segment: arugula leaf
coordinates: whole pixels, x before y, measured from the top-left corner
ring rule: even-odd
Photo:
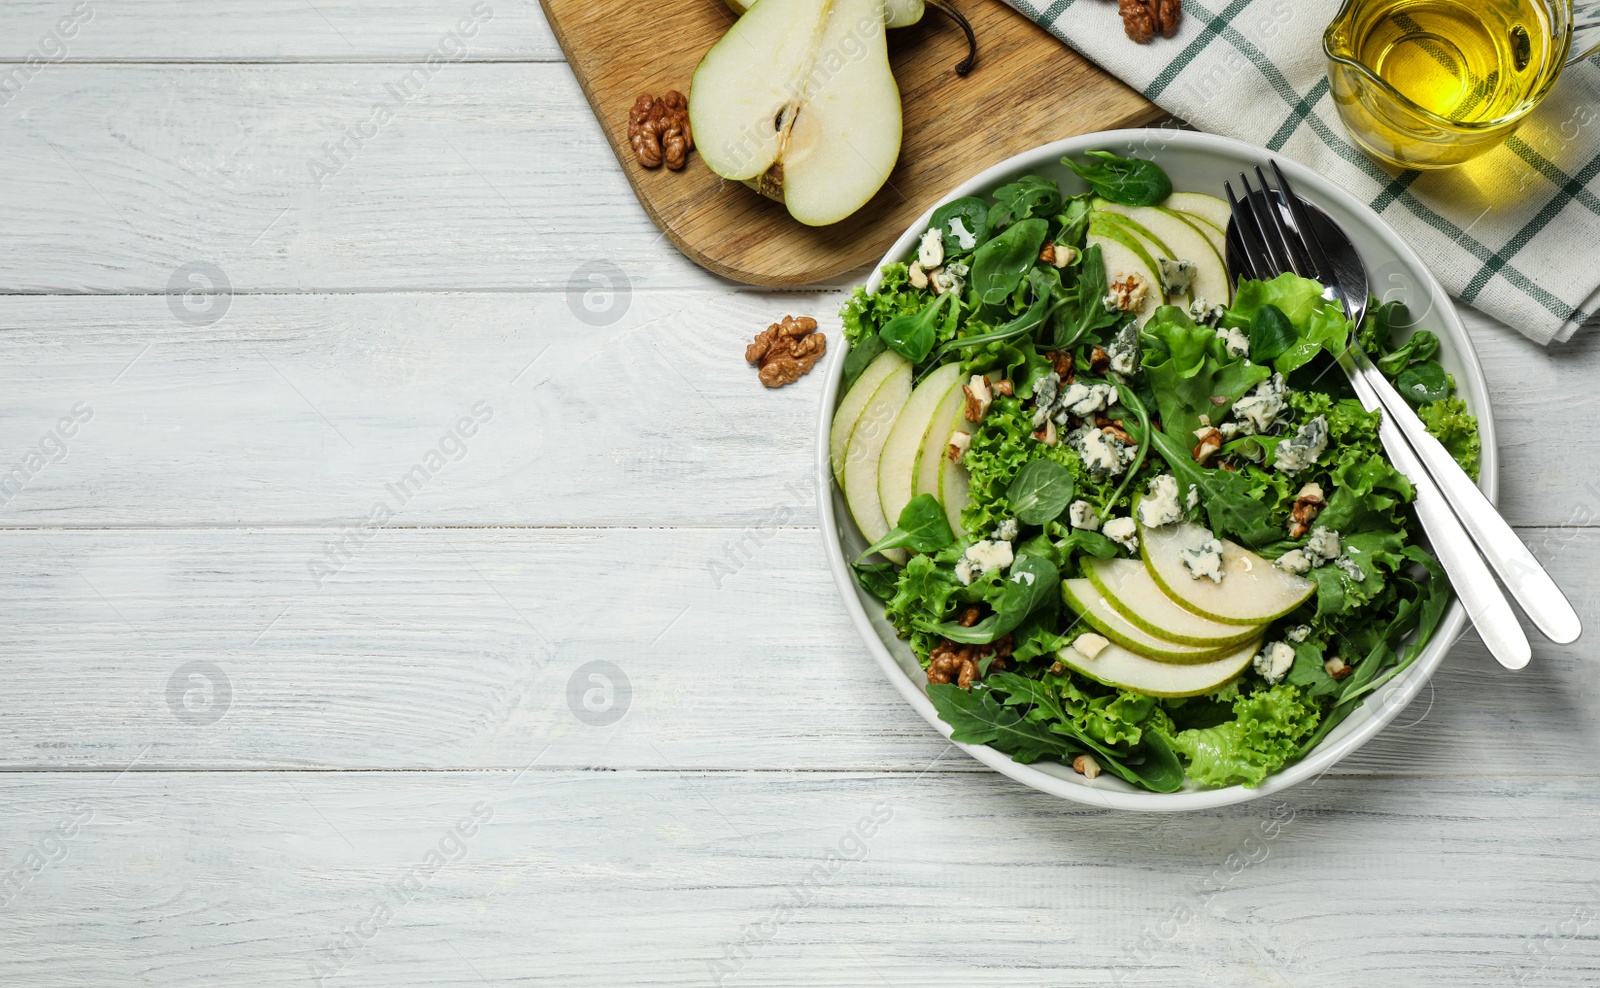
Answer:
[[[1404,343],[1392,351],[1376,358],[1375,362],[1382,372],[1392,378],[1405,369],[1408,365],[1430,359],[1437,354],[1440,344],[1438,336],[1429,330],[1418,330]]]
[[[1251,359],[1258,363],[1267,363],[1285,353],[1298,339],[1298,334],[1283,311],[1271,303],[1265,303],[1255,314],[1251,320],[1249,335]]]
[[[1059,517],[1073,499],[1075,489],[1072,475],[1066,468],[1050,460],[1033,460],[1024,464],[1007,490],[1007,500],[1015,512],[1018,520],[1028,525],[1042,525]]]
[[[940,315],[946,303],[954,300],[953,292],[937,296],[918,312],[897,316],[886,323],[880,332],[880,336],[887,347],[916,364],[926,359],[933,348],[938,334],[937,326]]]
[[[969,691],[954,684],[928,684],[926,693],[942,719],[953,728],[951,738],[959,743],[991,745],[1011,755],[1014,760],[1026,765],[1047,757],[1067,761],[1085,749],[1043,724],[1030,721],[1015,707],[1001,703],[993,691],[979,684]]]
[[[1172,194],[1173,186],[1165,171],[1153,161],[1137,158],[1123,158],[1106,151],[1089,151],[1086,156],[1094,160],[1080,164],[1065,156],[1061,161],[1074,171],[1101,197],[1110,201],[1131,206],[1155,206],[1166,200]]]
[[[1053,217],[1059,228],[1053,239],[1054,244],[1075,247],[1082,245],[1085,239],[1092,214],[1092,204],[1088,195],[1074,197],[1067,201],[1062,212]]]
[[[1106,270],[1100,247],[1097,243],[1086,248],[1078,265],[1074,282],[1062,292],[1062,306],[1055,312],[1053,344],[1055,349],[1064,351],[1079,344],[1096,331],[1112,327],[1126,317],[1120,312],[1107,309],[1103,301],[1108,291]]]
[[[1429,359],[1411,365],[1397,375],[1394,382],[1397,390],[1413,405],[1423,405],[1442,400],[1451,394],[1453,386],[1448,376],[1437,361]]]
[[[966,197],[946,203],[934,210],[929,226],[940,231],[946,257],[972,252],[988,238],[988,227],[986,222],[989,206],[983,199],[976,197]],[[969,246],[963,245],[961,236],[956,233],[952,221],[959,221],[959,225],[975,241]]]
[[[1017,223],[983,244],[973,254],[969,283],[974,294],[981,303],[993,305],[1004,303],[1037,260],[1048,226],[1044,219],[1027,219]]]
[[[1248,474],[1202,467],[1193,460],[1190,449],[1165,433],[1151,430],[1151,445],[1167,462],[1178,481],[1181,490],[1192,484],[1199,487],[1210,527],[1219,535],[1230,536],[1249,547],[1265,546],[1277,540],[1282,526],[1275,521],[1271,505],[1257,498]]]
[[[1058,599],[1060,577],[1058,568],[1049,559],[1029,554],[1018,554],[999,586],[999,592],[986,600],[992,609],[992,614],[970,627],[963,627],[956,622],[946,621],[928,629],[954,642],[984,644],[992,642],[1018,627],[1033,611]]]
[[[905,547],[921,553],[932,553],[952,543],[955,539],[943,508],[933,495],[925,493],[912,498],[899,514],[897,526],[862,552],[857,562],[884,550]]]

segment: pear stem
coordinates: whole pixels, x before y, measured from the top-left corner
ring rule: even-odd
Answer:
[[[938,9],[957,24],[965,34],[969,48],[968,56],[954,67],[958,76],[964,77],[968,75],[977,62],[977,46],[974,32],[968,20],[947,0],[926,0],[926,5]]]

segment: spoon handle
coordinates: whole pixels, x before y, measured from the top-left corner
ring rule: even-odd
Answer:
[[[1413,508],[1429,539],[1435,554],[1449,578],[1452,587],[1489,651],[1502,666],[1513,670],[1525,667],[1531,658],[1531,647],[1508,601],[1497,586],[1490,571],[1446,501],[1389,414],[1384,414],[1380,423],[1380,438],[1395,467],[1411,481],[1415,492]],[[1368,380],[1357,372],[1350,379],[1361,403],[1370,410],[1379,407],[1379,397]]]
[[[1394,424],[1421,462],[1422,470],[1431,477],[1471,539],[1539,630],[1552,641],[1566,644],[1578,638],[1582,630],[1581,621],[1563,593],[1492,504],[1439,441],[1428,433],[1422,421],[1359,347],[1353,347],[1355,371],[1351,378],[1365,384],[1383,407],[1385,425]],[[1416,476],[1403,469],[1415,482]]]

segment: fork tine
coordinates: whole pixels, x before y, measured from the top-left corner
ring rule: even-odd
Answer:
[[[1315,279],[1334,291],[1345,310],[1347,318],[1351,315],[1351,304],[1338,284],[1336,275],[1309,212],[1276,162],[1272,160],[1270,164],[1288,204],[1296,226],[1299,230],[1302,243],[1308,253]]]
[[[1249,178],[1244,172],[1239,176],[1247,192],[1245,203],[1253,217],[1267,250],[1264,260],[1272,269],[1264,275],[1269,279],[1280,273],[1294,270],[1292,262],[1288,256],[1282,228],[1277,225],[1281,218],[1277,216],[1276,204],[1269,202],[1270,192],[1263,181],[1262,188],[1259,192],[1251,188]]]
[[[1252,280],[1262,280],[1262,261],[1265,249],[1259,230],[1255,228],[1255,219],[1248,209],[1244,208],[1235,193],[1230,182],[1224,184],[1234,220],[1234,227],[1239,235],[1242,261],[1248,269],[1246,273]]]
[[[1279,208],[1278,200],[1259,165],[1254,170],[1261,187],[1262,208],[1269,214],[1270,222],[1283,249],[1284,259],[1290,265],[1286,269],[1302,277],[1310,276],[1311,266],[1301,231],[1285,221]],[[1284,200],[1288,198],[1284,192]]]

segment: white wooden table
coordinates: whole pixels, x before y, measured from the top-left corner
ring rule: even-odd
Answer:
[[[698,271],[662,240],[633,199],[534,2],[289,0],[89,0],[74,38],[47,39],[70,0],[4,0],[0,28],[11,91],[0,112],[0,475],[20,468],[0,506],[0,985],[999,985],[1590,986],[1600,983],[1600,708],[1592,645],[1537,648],[1529,670],[1504,673],[1469,636],[1400,723],[1315,785],[1231,810],[1168,818],[1112,815],[1044,797],[980,769],[900,703],[846,623],[823,564],[809,479],[820,376],[768,393],[741,360],[747,338],[783,313],[817,314],[831,331],[842,293],[740,290]],[[1467,312],[1499,404],[1505,509],[1600,628],[1600,432],[1593,429],[1600,347],[1590,336],[1549,353]],[[466,59],[412,75],[461,17],[482,20]],[[410,77],[412,92],[377,126],[372,108]],[[34,43],[61,62],[27,66]]]

